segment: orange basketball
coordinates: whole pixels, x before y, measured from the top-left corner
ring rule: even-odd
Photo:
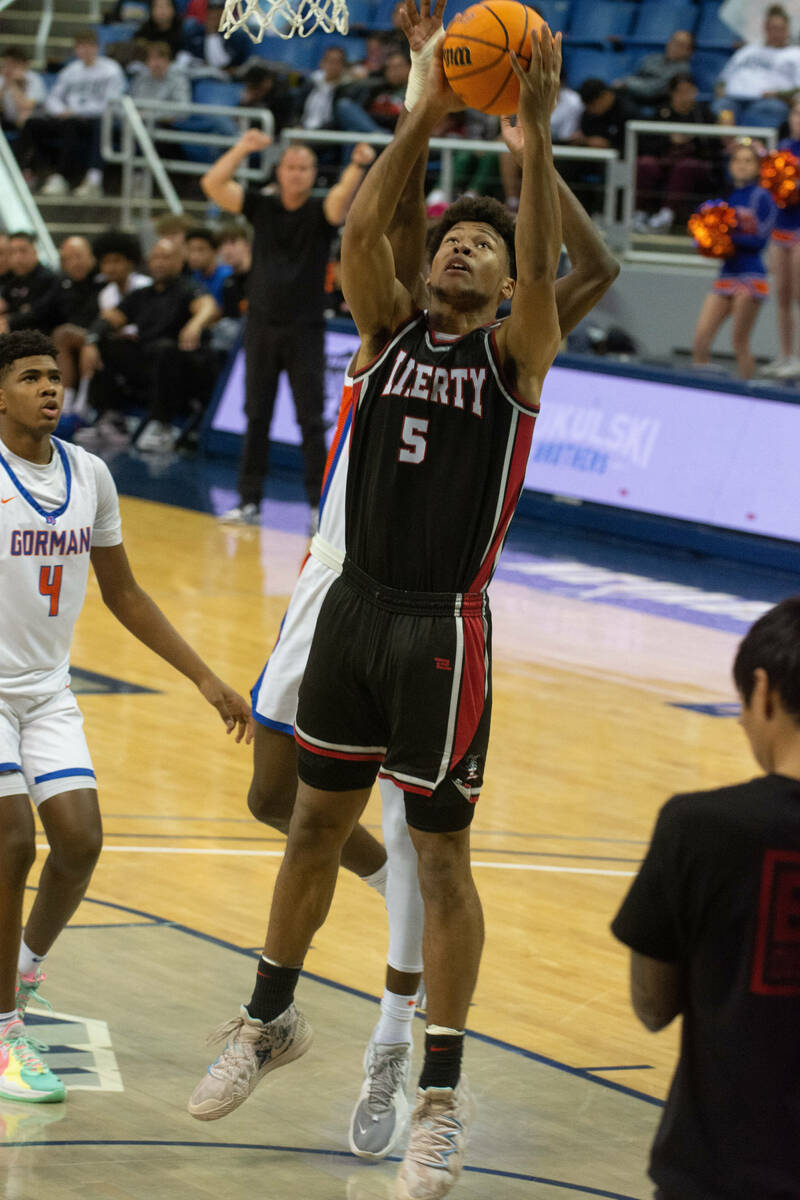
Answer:
[[[509,51],[515,51],[524,69],[530,66],[531,34],[537,34],[544,22],[537,12],[516,0],[488,0],[484,3],[476,4],[455,16],[448,26],[443,48],[444,69],[452,90],[470,107],[495,115],[509,115],[516,112],[519,98],[519,83],[511,65]]]

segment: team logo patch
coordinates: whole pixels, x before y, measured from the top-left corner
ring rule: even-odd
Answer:
[[[762,865],[760,900],[756,940],[750,991],[763,995],[800,996],[800,853],[787,851],[767,850]]]
[[[465,799],[471,803],[477,801],[483,782],[483,773],[484,761],[483,756],[467,754],[451,777],[455,786]]]

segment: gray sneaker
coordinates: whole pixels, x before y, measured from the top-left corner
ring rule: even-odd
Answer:
[[[456,1088],[431,1088],[417,1090],[417,1102],[412,1114],[408,1147],[396,1181],[396,1193],[398,1200],[439,1200],[451,1190],[461,1173],[469,1131],[475,1116],[476,1105],[463,1073]]]
[[[349,1133],[349,1145],[353,1155],[370,1160],[380,1160],[389,1154],[403,1133],[408,1119],[409,1106],[406,1096],[406,1088],[411,1062],[411,1045],[404,1043],[387,1045],[377,1044],[371,1038],[365,1055],[364,1068],[366,1076],[351,1118]]]
[[[260,525],[260,506],[253,503],[249,503],[237,506],[221,514],[218,519],[221,523],[247,525]]]
[[[194,1090],[188,1104],[189,1114],[200,1120],[217,1120],[237,1108],[250,1094],[267,1073],[302,1056],[312,1043],[313,1031],[306,1019],[293,1004],[278,1017],[266,1023],[251,1017],[243,1004],[239,1016],[218,1027],[208,1039],[209,1044],[225,1040],[225,1048]]]

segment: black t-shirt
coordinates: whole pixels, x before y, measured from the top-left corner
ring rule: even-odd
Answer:
[[[246,313],[248,306],[248,283],[250,271],[230,273],[223,281],[221,293],[221,308],[223,317],[239,319]]]
[[[651,1154],[650,1175],[667,1195],[686,1200],[795,1200],[800,1194],[800,781],[771,774],[740,785],[671,799],[661,810],[645,861],[611,927],[617,937],[642,955],[681,965],[686,991],[680,1058]]]
[[[98,297],[105,284],[93,274],[82,280],[76,281],[67,276],[61,276],[58,281],[58,287],[54,294],[52,326],[69,323],[85,329],[99,316]]]
[[[176,339],[181,330],[192,317],[191,304],[205,292],[191,279],[181,275],[170,280],[165,284],[152,284],[131,292],[120,301],[118,308],[126,317],[128,322],[137,326],[140,341],[146,342],[164,338]]]
[[[259,319],[272,324],[318,323],[323,320],[325,304],[325,278],[330,249],[336,230],[325,218],[322,198],[311,197],[297,210],[286,210],[278,195],[263,195],[252,189],[245,193],[243,213],[253,226],[254,236],[249,287],[249,311]]]
[[[430,331],[426,314],[420,313],[399,329],[373,363],[355,376],[353,425],[346,495],[346,542],[350,559],[373,579],[397,589],[425,592],[478,592],[488,586],[521,490],[537,412],[523,405],[503,377],[494,342],[495,325],[479,328],[457,339]]]
[[[3,288],[2,295],[8,306],[8,324],[11,331],[26,329],[39,329],[43,332],[49,333],[54,326],[52,318],[52,308],[58,286],[58,278],[55,273],[39,262],[28,274],[20,276],[13,274]]]
[[[637,115],[633,105],[622,96],[617,94],[611,107],[604,113],[593,113],[585,109],[581,117],[580,130],[587,137],[601,137],[607,139],[611,148],[617,149],[620,154],[624,153],[625,133],[625,122]]]

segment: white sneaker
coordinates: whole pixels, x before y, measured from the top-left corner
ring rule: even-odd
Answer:
[[[218,1027],[208,1039],[209,1044],[226,1039],[225,1048],[194,1090],[188,1104],[189,1114],[200,1120],[217,1120],[237,1108],[250,1094],[267,1073],[300,1057],[309,1049],[313,1036],[311,1026],[293,1003],[278,1018],[266,1023],[251,1017],[243,1004],[239,1016]]]
[[[794,357],[790,357],[785,359],[777,366],[772,374],[774,378],[782,380],[794,379],[800,377],[800,358]]]
[[[93,425],[77,430],[73,439],[80,445],[91,447],[98,446],[127,446],[130,441],[130,436],[121,417],[103,416]]]
[[[91,182],[85,178],[73,191],[73,196],[77,198],[86,199],[98,199],[103,197],[103,191],[102,184],[98,182]]]
[[[69,192],[69,186],[65,178],[57,173],[50,176],[44,184],[41,190],[41,195],[52,196],[66,196]]]
[[[635,210],[632,216],[632,230],[636,233],[646,233],[649,226],[649,217],[647,213],[642,210]]]
[[[137,449],[143,452],[167,452],[173,449],[179,435],[179,429],[169,424],[151,419],[145,426],[142,432],[136,440],[135,445]]]
[[[648,226],[649,230],[657,232],[668,232],[674,223],[675,217],[674,211],[665,206],[663,207],[649,219]]]
[[[386,1157],[395,1146],[403,1133],[408,1119],[409,1106],[406,1096],[406,1089],[411,1063],[411,1046],[407,1043],[386,1045],[375,1043],[374,1032],[366,1048],[364,1060],[365,1079],[351,1118],[349,1133],[349,1145],[353,1154],[359,1157],[376,1161]]]
[[[412,1114],[408,1147],[398,1175],[396,1188],[398,1200],[439,1200],[451,1190],[461,1173],[469,1131],[476,1112],[476,1106],[465,1076],[461,1075],[456,1088],[430,1088],[417,1090],[417,1102]]]
[[[260,506],[252,503],[249,503],[232,508],[221,514],[218,519],[221,523],[236,524],[256,525],[260,524]]]

